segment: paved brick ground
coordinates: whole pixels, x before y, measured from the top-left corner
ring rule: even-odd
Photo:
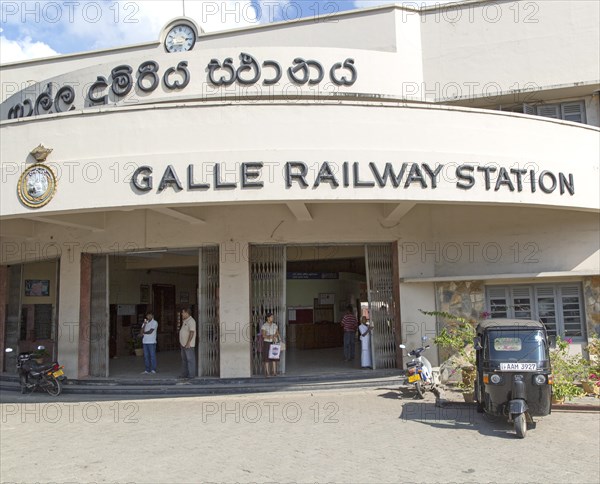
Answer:
[[[413,400],[410,392],[390,387],[312,392],[279,392],[241,396],[189,397],[139,400],[99,401],[71,396],[60,401],[42,402],[43,394],[29,396],[29,403],[5,403],[1,404],[0,461],[0,482],[82,482],[177,483],[200,482],[410,483],[572,483],[593,484],[600,482],[598,459],[600,452],[600,412],[556,412],[540,421],[524,440],[519,440],[506,422],[477,414],[473,406],[450,402],[443,408],[437,408],[432,394],[422,401]]]

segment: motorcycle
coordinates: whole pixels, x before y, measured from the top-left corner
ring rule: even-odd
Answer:
[[[406,372],[407,376],[407,382],[410,384],[414,384],[417,394],[420,399],[424,399],[425,392],[430,391],[436,394],[436,386],[431,363],[422,355],[431,345],[426,345],[422,347],[414,349],[407,354],[413,357],[407,364],[407,368]],[[398,346],[404,350],[406,345],[402,344]],[[422,337],[423,344],[427,339],[427,337]]]
[[[64,366],[60,366],[58,362],[54,362],[43,364],[38,364],[35,360],[35,356],[33,352],[23,352],[18,354],[16,367],[19,377],[21,393],[23,394],[33,392],[36,388],[40,388],[46,391],[50,396],[58,396],[61,392],[61,381],[67,380],[64,371]],[[5,350],[8,354],[13,351],[12,347]],[[38,346],[38,350],[44,350],[44,346]]]

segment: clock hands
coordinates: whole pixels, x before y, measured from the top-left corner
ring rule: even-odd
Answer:
[[[196,37],[195,33],[191,27],[179,25],[169,31],[165,40],[165,48],[170,52],[180,52],[190,50],[192,49],[196,41]]]

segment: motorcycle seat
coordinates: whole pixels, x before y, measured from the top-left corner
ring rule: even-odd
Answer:
[[[47,363],[45,364],[34,364],[31,369],[31,374],[34,375],[47,371],[53,368],[55,364],[56,363]]]

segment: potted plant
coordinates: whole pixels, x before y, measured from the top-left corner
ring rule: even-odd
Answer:
[[[128,346],[130,353],[130,354],[134,354],[137,356],[143,356],[143,349],[142,340],[139,338],[133,338],[128,341]]]
[[[586,348],[590,358],[588,362],[589,368],[589,373],[586,379],[582,381],[583,390],[589,395],[600,396],[600,339],[598,335],[594,335]]]
[[[473,401],[474,395],[474,388],[476,376],[475,357],[475,350],[473,346],[473,340],[475,336],[475,330],[474,321],[445,312],[441,311],[427,311],[419,310],[426,315],[440,317],[448,320],[447,324],[434,339],[435,344],[449,352],[450,356],[446,361],[452,369],[452,374],[461,371],[462,380],[457,386],[463,393],[465,401]]]
[[[50,355],[50,353],[43,347],[38,347],[37,349],[32,352],[32,357],[35,361],[38,364],[42,364]]]
[[[600,376],[595,373],[590,373],[587,380],[582,381],[582,386],[585,393],[589,395],[600,396]]]
[[[552,368],[553,380],[553,403],[561,403],[584,395],[584,391],[574,382],[584,380],[589,373],[589,366],[586,360],[579,354],[571,355],[568,350],[571,339],[564,340],[557,335],[556,343],[556,347],[550,351],[550,360]]]

